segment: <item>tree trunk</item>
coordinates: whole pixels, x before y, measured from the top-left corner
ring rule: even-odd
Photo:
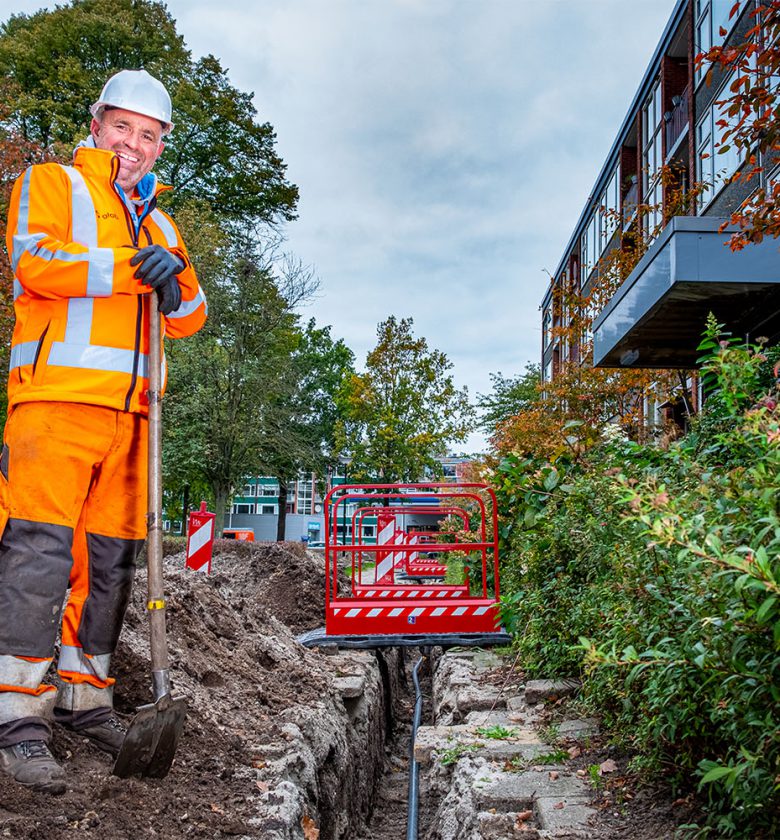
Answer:
[[[222,536],[225,523],[225,512],[229,497],[230,488],[226,486],[214,485],[213,488],[215,496],[215,538],[221,538]]]
[[[287,506],[288,486],[286,481],[279,479],[278,514],[277,541],[285,541]]]
[[[183,489],[182,512],[182,535],[185,536],[187,535],[189,504],[189,491],[190,489],[189,484],[185,484]]]

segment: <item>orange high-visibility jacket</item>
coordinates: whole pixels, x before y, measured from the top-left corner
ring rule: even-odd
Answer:
[[[175,338],[193,334],[204,324],[207,305],[179,232],[171,218],[156,207],[156,197],[165,187],[158,185],[143,215],[138,236],[129,209],[116,184],[120,160],[110,151],[80,146],[75,153],[73,167],[50,163],[31,166],[15,183],[10,204],[7,243],[14,276],[15,327],[12,342],[8,391],[10,408],[19,403],[33,401],[57,401],[85,403],[147,414],[148,312],[151,290],[133,276],[139,267],[129,265],[137,249],[156,242],[182,258],[186,266],[178,276],[183,298],[180,308],[164,318],[164,335]]]

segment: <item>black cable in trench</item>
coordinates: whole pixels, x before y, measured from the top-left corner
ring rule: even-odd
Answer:
[[[410,770],[408,790],[408,799],[407,840],[417,840],[419,784],[419,766],[414,757],[414,748],[417,730],[421,721],[423,702],[423,697],[418,676],[418,672],[426,656],[421,655],[414,667],[412,675],[415,689],[415,702],[410,747]]]

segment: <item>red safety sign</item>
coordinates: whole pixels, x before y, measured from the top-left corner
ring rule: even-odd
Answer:
[[[186,558],[186,567],[209,574],[211,569],[212,552],[214,539],[214,526],[215,514],[206,511],[206,501],[202,501],[199,511],[190,511],[188,523],[188,534]]]

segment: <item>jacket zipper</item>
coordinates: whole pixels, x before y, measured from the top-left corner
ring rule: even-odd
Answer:
[[[32,374],[34,378],[36,372],[39,359],[44,341],[48,331],[51,324],[49,322],[44,329],[39,339],[33,363]]]
[[[140,349],[143,320],[143,300],[146,295],[137,295],[137,308],[133,363],[130,386],[125,397],[124,410],[129,413],[132,396],[138,382],[138,370],[140,358]],[[112,187],[120,200],[134,247],[138,248],[139,244],[137,231],[125,202],[117,190],[116,181],[119,170],[118,158],[114,156],[112,163],[112,170],[111,181]],[[143,222],[156,206],[156,195],[149,202],[144,212],[138,221],[138,230],[142,229]],[[148,244],[152,244],[147,228],[143,228],[148,240]]]

